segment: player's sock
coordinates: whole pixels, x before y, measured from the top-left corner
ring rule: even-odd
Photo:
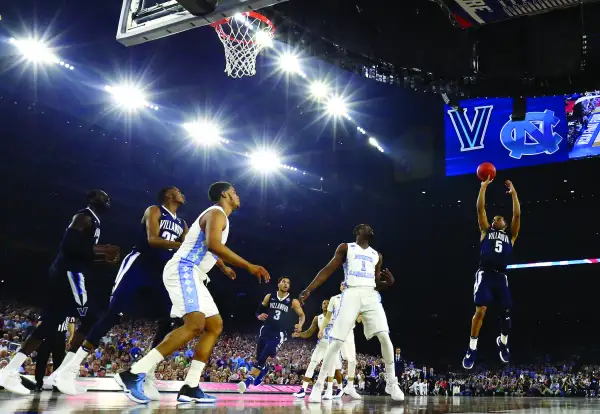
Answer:
[[[469,344],[469,348],[472,350],[476,350],[477,348],[478,338],[476,337],[471,337],[470,340]]]
[[[91,351],[92,350],[87,348],[82,345],[77,351],[72,358],[69,363],[69,366],[78,366],[87,358]]]
[[[501,334],[501,336],[500,336],[502,344],[507,345],[508,337],[508,335],[505,335]]]
[[[352,379],[355,377],[356,369],[356,361],[348,361],[348,376],[349,380],[351,377]]]
[[[302,384],[302,388],[306,391],[309,385],[309,382],[308,381],[304,381]]]
[[[132,365],[131,369],[131,373],[135,374],[139,374],[141,373],[146,374],[149,372],[165,358],[161,355],[159,351],[153,348],[150,352],[139,361]]]
[[[199,384],[201,375],[204,368],[206,364],[204,362],[196,360],[192,360],[188,373],[185,378],[185,384],[193,388],[197,387]]]
[[[27,355],[24,354],[20,352],[17,352],[13,357],[5,368],[8,371],[16,371],[18,372],[20,368],[23,364],[27,358]]]
[[[59,367],[58,367],[52,372],[56,372],[63,369],[66,367],[70,366],[70,364],[75,354],[75,353],[70,351],[66,353],[65,357]]]
[[[261,384],[263,377],[267,374],[268,370],[266,367],[264,368],[262,368],[261,371],[256,377],[254,381],[254,385],[257,386]]]
[[[333,379],[332,381],[328,381],[327,384],[327,392],[332,392],[333,388]]]

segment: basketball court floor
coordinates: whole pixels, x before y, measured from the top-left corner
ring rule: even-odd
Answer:
[[[125,413],[158,413],[163,414],[183,411],[213,413],[287,413],[291,414],[332,413],[456,413],[480,413],[495,412],[542,413],[548,412],[559,413],[600,413],[600,399],[566,398],[532,398],[486,397],[475,398],[461,397],[409,397],[402,403],[393,402],[389,397],[367,397],[361,401],[328,401],[321,404],[311,404],[306,400],[298,400],[288,395],[250,394],[246,395],[230,394],[220,394],[218,404],[210,406],[187,404],[178,404],[175,400],[176,394],[172,393],[165,394],[162,401],[143,406],[132,403],[120,392],[89,392],[80,396],[70,397],[58,393],[44,392],[30,396],[20,397],[0,391],[0,413],[17,413],[21,412],[36,413],[95,413],[102,412]]]

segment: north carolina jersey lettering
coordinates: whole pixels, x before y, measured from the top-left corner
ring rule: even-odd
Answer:
[[[294,322],[292,318],[295,313],[292,309],[292,299],[287,293],[283,298],[279,298],[277,293],[271,294],[267,308],[268,318],[264,321],[260,332],[260,336],[270,335],[279,337],[279,333],[282,332],[286,334],[292,329]]]
[[[330,332],[333,325],[333,317],[332,315],[328,324],[325,328],[324,331],[323,340],[328,341],[329,339],[329,332]],[[317,325],[319,329],[319,331],[322,329],[325,317],[324,313],[317,316]],[[320,342],[320,338],[319,340],[316,342]]]
[[[217,256],[208,251],[205,231],[200,228],[200,220],[206,213],[213,210],[217,210],[225,215],[224,210],[219,206],[214,205],[203,211],[190,227],[185,239],[181,246],[174,255],[174,259],[178,259],[183,262],[186,262],[196,267],[200,270],[201,276],[205,281],[207,278],[206,274],[213,268],[217,261]],[[226,223],[225,227],[222,231],[221,241],[224,245],[227,241],[229,230],[229,222],[226,216]]]
[[[512,246],[510,234],[503,230],[497,230],[490,228],[481,242],[480,259],[479,265],[480,269],[497,271],[501,273],[505,271],[512,253]]]
[[[71,254],[65,252],[63,244],[64,244],[64,237],[61,242],[57,256],[53,263],[53,267],[73,271],[85,272],[87,270],[94,264],[94,255],[93,251],[94,245],[98,244],[100,235],[100,220],[96,214],[90,208],[86,208],[77,212],[76,215],[84,215],[89,217],[92,222],[92,228],[90,233],[86,233],[86,249],[89,253],[85,256],[74,256]],[[65,237],[67,233],[65,232]]]
[[[179,218],[163,206],[155,206],[159,208],[161,213],[159,221],[159,237],[169,241],[178,241],[181,237],[184,231],[185,224],[183,219]],[[156,261],[163,265],[175,254],[173,249],[154,248],[149,245],[147,235],[146,222],[141,223],[141,229],[139,242],[134,246],[133,250],[142,254],[142,260],[151,260]]]
[[[349,287],[376,287],[375,280],[376,265],[379,261],[379,253],[370,247],[364,249],[355,243],[347,243],[348,248],[345,261],[343,266],[345,277],[345,284]]]

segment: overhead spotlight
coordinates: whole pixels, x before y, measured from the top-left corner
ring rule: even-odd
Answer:
[[[262,150],[253,153],[249,155],[251,166],[256,170],[264,173],[268,173],[273,171],[277,169],[281,164],[279,156],[274,152],[266,150]]]
[[[126,85],[115,86],[105,85],[105,90],[112,95],[115,100],[117,104],[131,110],[141,108],[139,107],[149,106],[144,94],[141,90],[135,87]]]
[[[196,142],[208,146],[212,146],[224,141],[221,136],[220,128],[216,125],[212,123],[208,122],[201,122],[199,123],[187,123],[183,124],[183,127]]]
[[[368,143],[376,148],[381,152],[383,153],[384,151],[383,149],[378,142],[374,137],[369,137],[368,142]]]
[[[315,81],[317,82],[313,82],[310,86],[310,92],[313,97],[318,99],[326,97],[328,93],[328,89],[327,85],[321,82]]]
[[[327,110],[329,114],[336,116],[347,116],[347,110],[346,103],[339,97],[331,97],[327,103]]]
[[[58,64],[60,60],[52,53],[51,49],[42,42],[32,39],[22,40],[11,38],[9,42],[16,47],[25,59],[34,62],[54,63]]]
[[[301,73],[298,57],[290,53],[285,53],[279,57],[279,65],[282,70],[286,72],[293,73]]]

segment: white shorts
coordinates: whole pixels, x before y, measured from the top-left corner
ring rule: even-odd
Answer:
[[[339,311],[334,316],[333,327],[329,335],[333,339],[345,341],[348,337],[356,322],[358,315],[361,314],[366,339],[369,340],[378,333],[383,332],[389,332],[389,328],[386,315],[383,308],[380,295],[374,288],[368,287],[348,287],[342,294]]]
[[[183,260],[178,259],[171,259],[165,266],[163,272],[163,282],[172,302],[171,317],[176,318],[180,318],[187,314],[194,312],[201,312],[208,318],[219,314],[219,311],[211,295],[203,281],[208,277],[200,271],[196,266]]]

